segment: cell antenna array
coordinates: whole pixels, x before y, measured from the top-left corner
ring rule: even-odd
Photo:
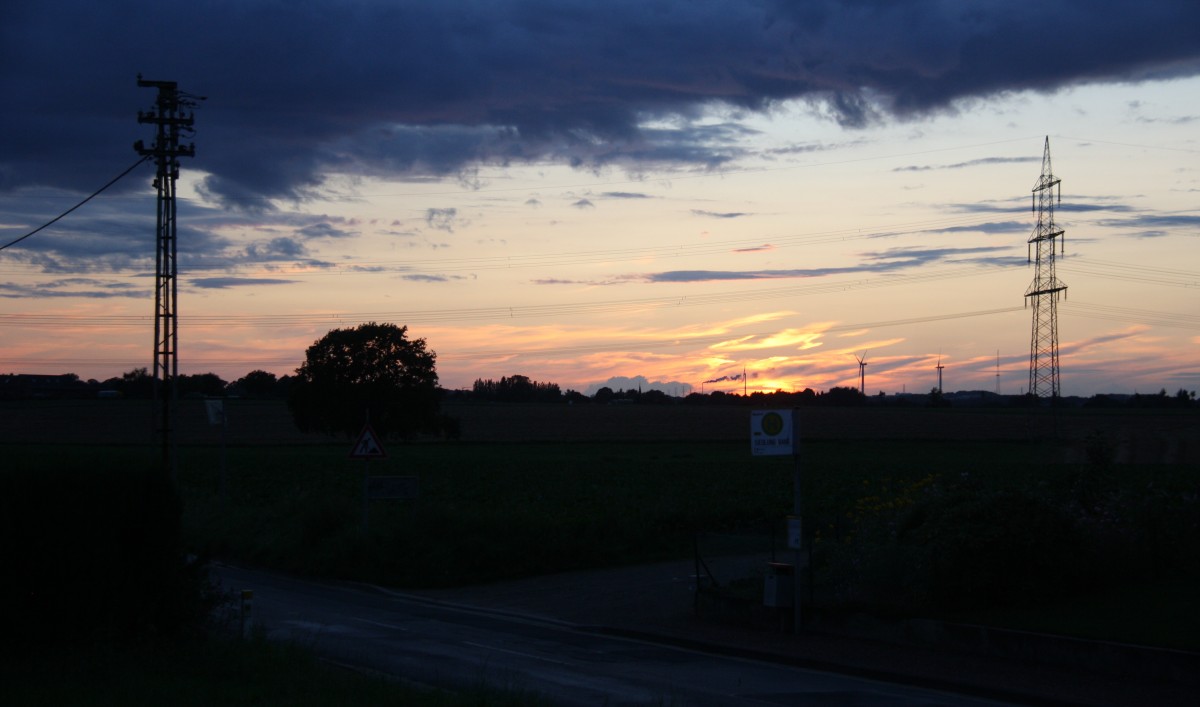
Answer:
[[[155,125],[156,132],[154,142],[148,147],[140,140],[134,144],[134,149],[145,158],[154,160],[157,170],[153,185],[157,190],[156,263],[153,373],[154,391],[154,426],[161,440],[164,468],[174,473],[174,439],[172,413],[177,399],[178,353],[176,185],[179,174],[179,158],[195,156],[195,144],[182,144],[181,139],[194,133],[194,115],[191,111],[203,98],[181,92],[175,81],[148,81],[138,75],[138,87],[158,89],[154,107],[146,112],[138,111],[138,123]]]
[[[1033,308],[1028,392],[1035,397],[1057,398],[1061,396],[1057,312],[1057,303],[1068,287],[1055,276],[1056,245],[1062,253],[1064,231],[1056,226],[1054,216],[1056,201],[1061,204],[1061,181],[1052,174],[1049,140],[1047,136],[1045,144],[1041,175],[1032,190],[1031,208],[1037,214],[1037,223],[1027,245],[1027,256],[1035,267],[1034,277],[1025,294],[1027,303],[1032,302]]]

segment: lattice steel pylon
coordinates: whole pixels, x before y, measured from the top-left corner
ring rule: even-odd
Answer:
[[[181,145],[180,138],[193,133],[194,115],[188,109],[195,107],[201,98],[180,92],[175,81],[147,81],[138,75],[138,86],[158,89],[155,105],[149,112],[138,112],[138,123],[156,125],[155,141],[148,147],[139,139],[133,148],[144,157],[153,158],[158,169],[153,183],[157,192],[156,262],[153,375],[154,385],[154,427],[161,440],[163,465],[174,476],[175,458],[175,437],[173,423],[173,411],[177,398],[178,354],[176,184],[179,174],[179,158],[195,156],[195,144]]]
[[[1063,230],[1057,227],[1054,220],[1055,200],[1054,188],[1058,188],[1057,201],[1061,204],[1061,181],[1052,174],[1049,140],[1047,136],[1045,144],[1041,175],[1032,190],[1032,209],[1037,215],[1037,222],[1027,245],[1028,257],[1035,267],[1034,277],[1025,294],[1027,303],[1032,301],[1033,310],[1029,376],[1029,394],[1038,397],[1057,398],[1061,395],[1057,311],[1057,303],[1068,287],[1055,276],[1056,245],[1061,249],[1065,239]]]

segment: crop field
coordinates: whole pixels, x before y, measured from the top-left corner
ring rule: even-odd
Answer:
[[[1056,448],[1054,461],[1077,461],[1088,438],[1103,437],[1112,442],[1117,461],[1156,463],[1200,463],[1200,419],[1194,410],[1029,409],[1015,408],[812,408],[799,408],[802,440],[881,440],[978,441],[991,440],[1049,442]],[[540,404],[522,405],[456,403],[444,405],[444,413],[460,421],[462,442],[601,441],[748,441],[750,408],[741,406]],[[58,400],[0,401],[0,443],[99,444],[141,445],[157,443],[151,400]],[[180,400],[175,414],[175,434],[180,445],[242,444],[247,445],[302,445],[338,443],[337,439],[299,434],[283,401],[230,399],[223,402],[227,426],[212,425],[206,413],[206,400]]]
[[[725,533],[763,538],[782,537],[785,516],[792,511],[793,459],[751,457],[747,407],[457,405],[445,410],[462,422],[460,440],[384,440],[386,459],[350,460],[351,439],[299,435],[281,402],[227,400],[228,428],[209,425],[202,400],[180,404],[177,466],[184,536],[192,552],[292,571],[412,587],[466,584],[569,570],[692,556],[699,534]],[[803,515],[818,603],[827,608],[941,615],[1195,649],[1200,620],[1187,608],[1200,564],[1200,468],[1196,463],[1196,414],[1147,411],[862,409],[800,409]],[[103,400],[0,403],[0,450],[7,470],[84,469],[100,474],[153,467],[160,460],[146,401]],[[416,476],[416,499],[363,501],[366,476]]]

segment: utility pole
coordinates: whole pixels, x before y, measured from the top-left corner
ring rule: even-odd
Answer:
[[[138,123],[156,125],[155,141],[148,147],[139,139],[133,147],[141,156],[155,160],[157,171],[153,184],[157,190],[156,263],[153,370],[154,392],[154,430],[161,440],[163,469],[175,477],[175,437],[173,423],[173,412],[177,400],[178,354],[176,184],[179,174],[179,158],[195,156],[195,144],[181,145],[180,137],[193,135],[194,114],[190,111],[204,98],[180,92],[175,81],[147,81],[138,75],[138,86],[157,89],[156,103],[150,111],[138,113]]]
[[[1058,187],[1057,201],[1061,204],[1061,181],[1052,174],[1049,141],[1046,137],[1041,175],[1033,188],[1031,208],[1037,215],[1037,223],[1029,240],[1027,257],[1036,265],[1034,277],[1025,294],[1026,302],[1032,301],[1033,309],[1029,375],[1029,393],[1034,396],[1056,399],[1061,395],[1059,359],[1059,342],[1057,320],[1057,303],[1060,296],[1068,287],[1055,276],[1055,245],[1064,233],[1054,222],[1055,197],[1053,188]]]

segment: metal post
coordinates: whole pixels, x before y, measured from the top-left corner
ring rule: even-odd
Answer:
[[[174,479],[176,466],[175,436],[172,418],[177,398],[178,352],[176,193],[180,157],[192,157],[195,153],[194,144],[181,145],[181,136],[192,133],[193,113],[183,113],[184,108],[194,107],[201,98],[180,92],[175,81],[147,81],[138,75],[138,86],[158,89],[155,105],[149,112],[138,112],[138,122],[157,126],[153,145],[147,146],[139,139],[133,148],[144,157],[153,157],[158,169],[153,183],[157,192],[155,316],[153,371],[156,430],[161,437],[163,467]]]
[[[792,529],[798,539],[794,544],[793,585],[793,633],[800,633],[802,622],[801,599],[802,595],[801,586],[801,571],[803,556],[802,550],[803,542],[802,526],[801,485],[802,471],[799,440],[799,409],[793,409],[792,420],[793,467],[793,515],[796,528]]]
[[[225,408],[224,401],[222,401],[221,414],[221,451],[220,490],[222,507],[225,511],[228,506],[227,452],[227,412]]]
[[[370,475],[369,468],[370,460],[366,459],[364,463],[363,488],[363,532],[364,536],[369,535],[369,483]]]
[[[1057,303],[1067,290],[1067,286],[1057,278],[1055,268],[1056,250],[1062,247],[1061,237],[1065,240],[1064,231],[1055,224],[1054,215],[1056,201],[1054,191],[1057,186],[1057,200],[1061,202],[1061,180],[1054,176],[1052,170],[1049,143],[1047,136],[1044,149],[1042,172],[1032,191],[1037,222],[1027,246],[1035,268],[1034,277],[1025,294],[1026,300],[1032,303],[1033,316],[1030,347],[1029,392],[1032,396],[1057,399],[1061,394],[1057,316]]]

